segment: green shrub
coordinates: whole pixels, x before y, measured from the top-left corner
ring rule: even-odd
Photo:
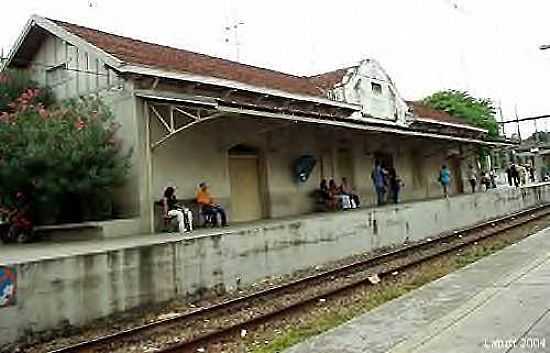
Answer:
[[[51,105],[55,102],[55,98],[51,90],[44,88],[39,88],[39,85],[31,79],[27,72],[16,70],[6,70],[0,73],[0,112],[8,112],[13,110],[10,106],[16,99],[20,98],[23,93],[29,89],[33,89],[34,90],[39,89],[37,97],[34,97],[36,103],[41,103],[45,108]]]
[[[34,212],[43,221],[80,221],[86,218],[90,219],[105,218],[106,214],[99,215],[101,210],[94,209],[93,205],[103,205],[110,197],[112,188],[123,183],[128,171],[130,153],[120,154],[120,144],[115,135],[119,127],[113,120],[113,116],[110,110],[101,100],[94,98],[85,98],[67,101],[47,108],[41,103],[37,103],[40,98],[40,91],[36,89],[28,89],[10,106],[11,112],[0,113],[0,193],[4,194],[5,203],[13,202],[13,195],[19,191],[30,193]]]
[[[499,135],[498,124],[495,117],[496,109],[493,102],[489,99],[472,97],[468,92],[453,90],[447,90],[435,93],[423,99],[423,103],[434,109],[445,111],[451,115],[473,125],[488,130],[489,137],[496,137]]]

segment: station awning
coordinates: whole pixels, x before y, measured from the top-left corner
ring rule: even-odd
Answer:
[[[152,148],[156,148],[172,136],[197,124],[207,120],[223,118],[224,115],[237,114],[259,119],[276,119],[295,122],[328,126],[378,133],[434,139],[466,143],[488,146],[509,146],[514,144],[504,141],[487,141],[480,139],[443,134],[432,132],[420,131],[403,126],[392,125],[386,122],[379,124],[373,124],[371,119],[367,120],[350,116],[344,118],[338,117],[316,117],[263,110],[259,107],[255,109],[248,107],[239,106],[238,102],[227,103],[217,98],[196,96],[191,95],[143,90],[134,92],[136,96],[148,102],[148,109],[166,128],[166,135],[158,141],[152,143]],[[177,118],[177,114],[181,114],[191,121],[176,128],[174,122]],[[168,115],[164,116],[154,108],[156,104],[169,106]],[[189,109],[194,109],[204,112],[203,115],[191,113]]]

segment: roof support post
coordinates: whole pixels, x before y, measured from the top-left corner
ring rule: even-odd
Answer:
[[[170,120],[170,132],[173,132],[175,130],[174,119],[174,106],[172,105],[171,104],[169,108]]]
[[[152,150],[151,131],[151,119],[149,111],[149,106],[146,100],[144,103],[145,119],[145,133],[146,137],[145,150],[145,155],[146,183],[146,200],[148,209],[149,227],[150,232],[152,235],[155,231],[154,210],[152,193],[153,183],[153,175],[152,156],[153,148]]]

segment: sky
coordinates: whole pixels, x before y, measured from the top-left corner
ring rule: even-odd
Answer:
[[[354,64],[364,58],[373,58],[379,61],[392,78],[404,99],[416,100],[442,89],[467,90],[475,96],[490,98],[501,106],[505,120],[514,119],[516,112],[521,117],[550,114],[550,51],[539,51],[539,45],[550,44],[550,0],[341,0],[337,1],[283,0],[272,1],[232,0],[171,1],[161,0],[143,2],[132,0],[27,0],[22,2],[6,1],[0,15],[0,48],[8,52],[30,16],[34,14],[67,21],[135,38],[217,56],[298,75],[311,75]],[[534,122],[521,123],[522,138],[534,131]],[[538,130],[550,130],[550,119],[538,122]],[[507,134],[514,132],[517,126],[511,124],[506,127]]]

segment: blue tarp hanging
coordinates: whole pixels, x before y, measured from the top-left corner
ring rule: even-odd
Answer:
[[[310,155],[303,155],[296,160],[294,168],[295,170],[295,175],[298,181],[299,182],[303,182],[307,181],[316,164],[316,158]]]

